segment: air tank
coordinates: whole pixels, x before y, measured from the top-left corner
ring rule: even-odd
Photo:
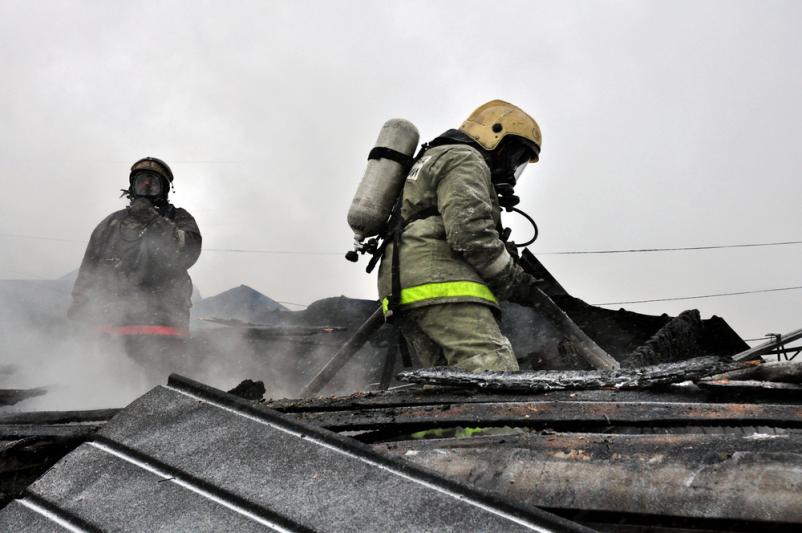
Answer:
[[[353,199],[347,217],[348,224],[354,232],[354,240],[358,243],[369,237],[377,235],[383,230],[409,170],[409,166],[387,157],[368,160],[367,167]],[[381,128],[375,146],[390,149],[412,158],[419,141],[418,129],[410,122],[403,119],[389,119]]]

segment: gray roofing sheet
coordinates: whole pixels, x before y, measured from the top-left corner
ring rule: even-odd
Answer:
[[[167,387],[157,387],[116,415],[93,441],[80,446],[29,487],[26,497],[0,512],[0,530],[14,529],[34,512],[35,520],[61,520],[63,524],[83,524],[79,529],[146,531],[245,531],[269,529],[299,531],[470,531],[581,530],[579,526],[532,508],[524,508],[447,480],[404,461],[385,456],[356,441],[304,423],[205,386],[174,376]]]
[[[81,531],[78,527],[70,527],[70,525],[60,520],[55,515],[51,514],[44,508],[37,506],[28,499],[24,502],[16,501],[11,502],[2,512],[2,519],[0,523],[5,531],[19,533],[40,533],[46,531],[57,531],[61,530],[68,531],[72,530]]]

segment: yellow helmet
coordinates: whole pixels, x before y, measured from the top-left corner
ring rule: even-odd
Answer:
[[[133,176],[139,171],[152,171],[160,175],[171,183],[173,182],[173,174],[170,168],[163,160],[153,157],[146,157],[139,160],[132,165],[129,179],[133,179]]]
[[[536,148],[530,162],[538,161],[542,138],[540,128],[534,119],[518,107],[502,100],[493,100],[478,107],[458,129],[468,135],[486,150],[491,151],[495,149],[503,138],[509,135],[514,135],[530,141],[535,144]]]

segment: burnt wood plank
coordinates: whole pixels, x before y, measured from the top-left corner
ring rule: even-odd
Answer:
[[[772,435],[757,433],[738,437],[730,435],[666,435],[530,434],[517,437],[422,440],[374,445],[377,450],[406,459],[454,479],[467,482],[524,504],[549,508],[658,515],[792,523],[802,522],[802,506],[798,505],[802,482],[802,434]]]
[[[765,363],[759,366],[742,369],[711,376],[702,381],[713,380],[747,380],[766,381],[790,383],[802,383],[802,361],[796,361],[794,362],[777,362]]]
[[[516,391],[542,391],[607,388],[624,389],[640,389],[697,379],[711,375],[756,365],[760,363],[747,361],[737,362],[715,356],[707,356],[679,362],[632,368],[609,370],[598,370],[499,372],[486,372],[474,373],[453,367],[424,368],[401,372],[398,376],[398,380],[425,384],[445,385]]]
[[[118,413],[120,409],[112,408],[114,409],[102,409],[78,411],[40,411],[8,413],[0,414],[0,424],[28,424],[32,425],[41,424],[61,424],[91,422],[99,422],[106,421]]]
[[[536,401],[532,402],[515,402],[430,405],[293,413],[298,419],[337,431],[356,430],[369,430],[457,426],[505,425],[539,427],[547,426],[576,427],[615,425],[699,425],[766,426],[794,428],[802,428],[802,405],[786,405],[729,403],[690,403],[555,401]]]
[[[756,395],[760,395],[764,397],[771,397],[778,401],[783,401],[787,399],[802,399],[802,385],[798,384],[767,381],[745,380],[705,380],[698,383],[700,387],[713,393],[723,397],[736,398],[747,400]]]
[[[679,402],[710,402],[711,394],[692,385],[670,385],[664,388],[648,390],[616,390],[612,389],[538,392],[515,392],[475,390],[456,387],[438,387],[424,390],[421,385],[412,385],[408,388],[383,392],[362,392],[343,397],[314,398],[304,399],[281,399],[268,401],[265,405],[286,413],[345,410],[403,406],[436,405],[459,403],[493,403],[543,401],[586,401]]]
[[[96,423],[94,424],[46,424],[42,425],[8,424],[0,425],[0,439],[4,440],[26,438],[47,438],[58,437],[81,438],[89,438],[103,427],[103,423]]]

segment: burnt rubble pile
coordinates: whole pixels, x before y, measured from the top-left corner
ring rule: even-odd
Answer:
[[[373,301],[340,297],[318,300],[303,311],[271,310],[256,311],[239,322],[199,330],[194,335],[196,357],[223,358],[229,344],[238,343],[242,375],[264,378],[269,391],[274,380],[283,381],[285,376],[292,375],[309,380],[375,310],[378,304]],[[646,315],[621,309],[615,311],[589,305],[569,295],[555,282],[546,284],[545,292],[601,347],[627,368],[679,361],[705,355],[727,356],[749,348],[722,318],[716,316],[703,320],[696,310],[685,311],[676,317]],[[502,301],[501,330],[510,340],[523,370],[576,370],[591,369],[586,361],[567,348],[560,332],[533,309]],[[393,324],[386,324],[366,344],[325,389],[325,393],[345,393],[370,389],[380,382],[384,359],[388,356],[388,349],[399,343],[400,336]],[[403,369],[403,357],[395,357],[395,372]],[[273,376],[263,374],[270,367]],[[214,316],[221,320],[229,317]]]
[[[408,491],[386,501],[375,492],[357,497],[358,489],[342,486],[332,500],[331,480],[354,473],[348,465],[342,472],[323,451],[346,445],[347,454],[366,454],[371,487],[395,486],[387,471],[410,463],[425,468],[427,484],[434,478],[490,498],[482,507],[497,510],[505,505],[531,512],[542,510],[565,521],[562,531],[587,526],[599,531],[715,531],[794,530],[802,521],[797,490],[802,482],[802,394],[778,395],[770,389],[741,390],[736,396],[727,390],[683,384],[637,391],[605,387],[593,390],[527,391],[409,386],[392,391],[360,392],[351,396],[267,401],[248,401],[175,376],[123,410],[0,415],[2,491],[0,525],[14,524],[14,520],[43,520],[29,512],[37,502],[47,501],[49,512],[80,517],[96,527],[111,527],[124,518],[144,527],[183,520],[215,525],[228,520],[225,508],[191,499],[170,488],[170,483],[200,487],[224,501],[233,502],[259,517],[270,508],[286,519],[321,525],[318,515],[301,512],[313,493],[330,521],[320,530],[342,530],[353,504],[367,498],[376,508],[389,510],[408,505]],[[739,378],[800,381],[800,363],[786,362],[765,365],[741,363],[742,367],[708,379],[735,383]],[[259,427],[261,416],[274,429],[289,419],[288,434],[299,436],[305,447],[281,445]],[[391,513],[398,529],[415,517]],[[130,516],[131,501],[149,512]],[[237,392],[261,388],[258,383],[244,382]],[[157,475],[131,465],[147,464]],[[266,481],[282,490],[264,489]],[[568,371],[580,374],[600,371]]]
[[[171,523],[178,519],[217,524],[228,520],[223,509],[203,501],[189,506],[188,499],[163,486],[174,479],[183,484],[199,478],[214,495],[238,501],[250,475],[219,476],[227,463],[261,471],[279,487],[328,479],[329,459],[316,464],[318,454],[310,448],[286,474],[269,465],[286,463],[286,449],[259,445],[226,419],[236,404],[250,420],[266,407],[298,422],[316,430],[310,443],[320,442],[318,433],[362,444],[382,456],[417,465],[447,481],[491,496],[495,503],[544,511],[570,521],[566,528],[588,526],[604,532],[636,527],[638,531],[714,531],[793,530],[802,520],[798,499],[802,468],[801,363],[791,362],[761,364],[742,362],[740,368],[689,383],[627,391],[602,383],[594,390],[528,391],[412,386],[384,392],[363,392],[344,397],[260,402],[263,384],[247,380],[227,394],[218,392],[212,404],[226,408],[219,414],[205,414],[195,406],[207,387],[195,383],[185,397],[180,380],[154,390],[124,410],[0,414],[0,509],[0,524],[13,525],[17,519],[41,524],[42,517],[28,512],[43,500],[50,505],[48,512],[78,514],[91,524],[112,526],[120,518]],[[287,518],[307,501],[309,489],[282,492],[279,507]],[[796,390],[746,387],[734,394],[730,389],[700,386],[704,383],[777,383]],[[119,465],[107,452],[139,464],[158,465],[157,476]],[[244,509],[262,509],[261,490],[245,495]],[[130,509],[132,501],[149,512],[132,517],[116,509]],[[174,413],[167,391],[188,405]],[[336,497],[336,516],[347,517],[345,500]],[[254,399],[245,408],[235,393]],[[566,372],[581,376],[601,372],[576,370]],[[676,368],[694,361],[662,365]],[[103,428],[117,420],[111,434]],[[116,434],[128,440],[109,442]],[[157,444],[169,438],[170,446]],[[331,530],[342,529],[332,521]]]
[[[509,337],[521,363],[522,373],[469,374],[452,369],[416,369],[414,358],[388,357],[400,349],[398,331],[390,324],[383,325],[315,398],[292,399],[378,307],[375,301],[338,297],[319,300],[302,311],[291,311],[244,285],[195,305],[191,350],[198,369],[223,361],[229,374],[248,378],[226,393],[175,374],[124,409],[60,412],[0,412],[0,529],[15,529],[20,523],[52,529],[53,516],[80,529],[150,529],[169,523],[177,529],[200,529],[233,524],[246,531],[272,524],[291,530],[346,530],[355,517],[371,516],[373,528],[441,531],[484,523],[515,517],[514,523],[551,530],[652,531],[714,531],[795,530],[802,521],[799,493],[802,476],[802,362],[761,360],[792,357],[801,349],[788,347],[802,338],[802,330],[752,349],[718,316],[703,320],[697,310],[658,316],[595,307],[569,295],[538,262],[546,294],[602,348],[621,363],[621,369],[592,370],[553,327],[531,309],[503,302],[502,331]],[[45,389],[0,390],[0,402],[20,405]],[[431,487],[446,506],[460,505],[461,512],[446,514],[432,512]],[[15,369],[0,367],[4,382],[13,383]],[[390,374],[383,368],[386,360],[395,362]],[[378,383],[396,387],[378,391]]]
[[[191,357],[176,372],[219,385],[235,383],[246,377],[263,381],[270,394],[281,397],[296,394],[375,310],[378,302],[340,296],[316,301],[302,311],[293,311],[248,286],[240,286],[212,297],[197,300],[192,309],[192,334],[189,351]],[[646,315],[621,309],[613,310],[592,306],[570,295],[532,254],[524,252],[523,259],[543,282],[542,289],[590,338],[626,368],[670,362],[707,355],[730,355],[749,348],[722,318],[714,317],[702,320],[697,311],[687,311],[676,317]],[[58,346],[70,330],[64,315],[69,299],[69,291],[73,275],[52,282],[0,281],[0,302],[7,315],[3,323],[3,332],[10,343],[39,354]],[[530,308],[502,301],[501,330],[510,339],[522,370],[590,370],[588,363],[574,352],[554,325]],[[399,344],[399,334],[391,323],[380,328],[321,392],[328,394],[342,394],[374,388],[384,381],[384,385],[399,385],[397,381],[388,382],[387,377],[405,368],[405,359],[415,367],[416,357],[394,357],[394,363],[384,368],[392,347]],[[20,334],[33,328],[42,329],[42,335],[15,340]],[[2,377],[0,387],[17,388],[10,374]]]

